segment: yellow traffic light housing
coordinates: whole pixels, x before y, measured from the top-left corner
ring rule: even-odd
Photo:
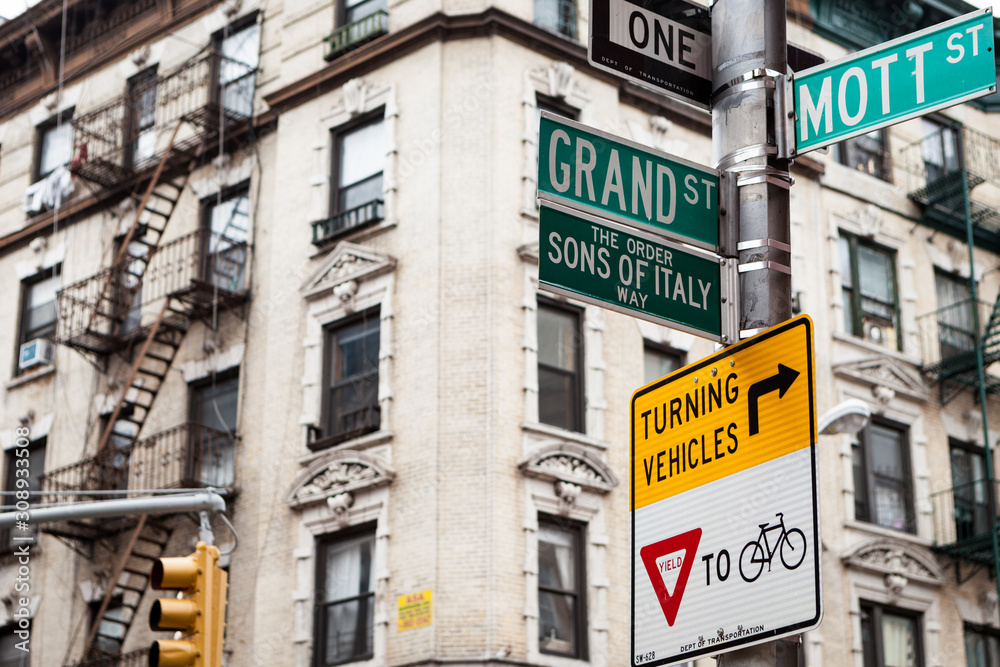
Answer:
[[[150,611],[150,629],[157,631],[179,631],[183,638],[154,641],[149,654],[149,667],[221,667],[224,635],[228,574],[218,566],[219,550],[200,541],[194,553],[184,557],[161,558],[155,561],[150,576],[150,583],[154,589],[180,591],[177,599],[159,599],[154,601]]]

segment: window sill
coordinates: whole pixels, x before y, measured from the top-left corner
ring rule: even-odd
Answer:
[[[7,382],[5,386],[8,390],[31,382],[38,379],[54,373],[56,369],[54,364],[46,364],[33,371],[29,371],[20,375],[16,376]]]
[[[873,535],[895,539],[908,542],[917,545],[929,548],[933,546],[933,540],[919,536],[915,534],[888,528],[875,524],[850,519],[844,521],[844,527]]]
[[[382,429],[355,438],[343,441],[329,447],[316,450],[301,456],[296,459],[298,463],[304,466],[308,465],[313,461],[331,452],[348,449],[360,451],[372,448],[390,441],[394,435],[393,431],[386,429]]]
[[[597,439],[584,434],[545,424],[522,422],[521,427],[523,430],[540,435],[552,437],[559,439],[593,447],[598,449],[605,450],[609,448],[610,444],[609,442]]]
[[[834,340],[849,344],[861,349],[890,357],[913,366],[918,369],[922,366],[922,360],[918,357],[869,342],[859,337],[837,331],[833,333]]]

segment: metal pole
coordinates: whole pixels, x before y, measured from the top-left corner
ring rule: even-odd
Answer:
[[[785,0],[720,0],[712,7],[713,92],[712,110],[713,128],[713,159],[717,168],[736,184],[728,190],[737,194],[725,206],[738,213],[739,229],[738,253],[740,276],[740,337],[744,338],[791,318],[789,186],[788,161],[778,159],[776,127],[785,120],[775,118],[776,77],[787,73]],[[718,656],[719,667],[775,667],[776,642],[768,642]]]
[[[27,510],[28,518],[24,521],[24,516],[25,512],[14,511],[0,514],[0,528],[14,527],[17,522],[23,521],[29,526],[59,521],[147,514],[165,514],[179,512],[210,511],[220,512],[225,510],[225,500],[217,494],[209,492],[146,498],[139,498],[76,503]]]
[[[985,336],[979,316],[978,292],[974,260],[974,234],[972,225],[968,173],[965,146],[965,131],[963,127],[959,134],[959,142],[964,214],[965,220],[970,272],[970,294],[976,358],[978,398],[981,412],[986,473],[987,498],[990,503],[990,529],[994,580],[997,593],[1000,600],[1000,545],[995,514],[993,462],[989,438],[989,430],[985,382],[984,341]]]

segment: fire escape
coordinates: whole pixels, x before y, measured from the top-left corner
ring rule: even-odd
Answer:
[[[187,331],[197,319],[215,320],[219,312],[245,304],[248,249],[245,225],[230,222],[181,235],[166,233],[193,168],[247,134],[252,109],[255,70],[211,52],[144,83],[110,104],[74,119],[74,173],[108,194],[122,197],[123,230],[110,265],[89,277],[59,291],[56,341],[80,352],[104,374],[113,396],[113,408],[103,416],[96,445],[83,460],[46,473],[40,481],[48,502],[69,502],[129,497],[129,493],[158,489],[207,487],[233,492],[233,435],[188,422],[149,436],[142,431]],[[171,533],[170,522],[144,515],[117,520],[80,520],[49,524],[43,529],[93,559],[98,541],[117,555],[108,563],[103,594],[86,631],[82,667],[145,664],[146,649],[123,655],[120,650],[149,582],[151,565],[163,552]]]
[[[964,126],[957,124],[944,126],[903,150],[904,161],[910,178],[909,197],[924,208],[923,223],[936,231],[962,240],[968,249],[969,275],[964,284],[955,279],[947,289],[938,286],[938,309],[918,318],[926,376],[938,387],[939,401],[943,406],[966,390],[972,390],[978,408],[984,442],[988,444],[987,396],[1000,394],[1000,312],[1000,294],[994,303],[980,301],[972,248],[979,247],[995,254],[1000,246],[1000,141]],[[952,558],[960,582],[982,567],[997,572],[998,560],[997,490],[989,446],[968,452],[952,449],[952,488],[932,493],[935,527],[935,550]],[[971,571],[963,575],[962,564],[971,565]]]

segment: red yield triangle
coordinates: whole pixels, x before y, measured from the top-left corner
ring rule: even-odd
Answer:
[[[674,624],[682,597],[695,559],[695,555],[702,533],[700,527],[692,530],[640,548],[640,555],[666,619],[669,626]]]

